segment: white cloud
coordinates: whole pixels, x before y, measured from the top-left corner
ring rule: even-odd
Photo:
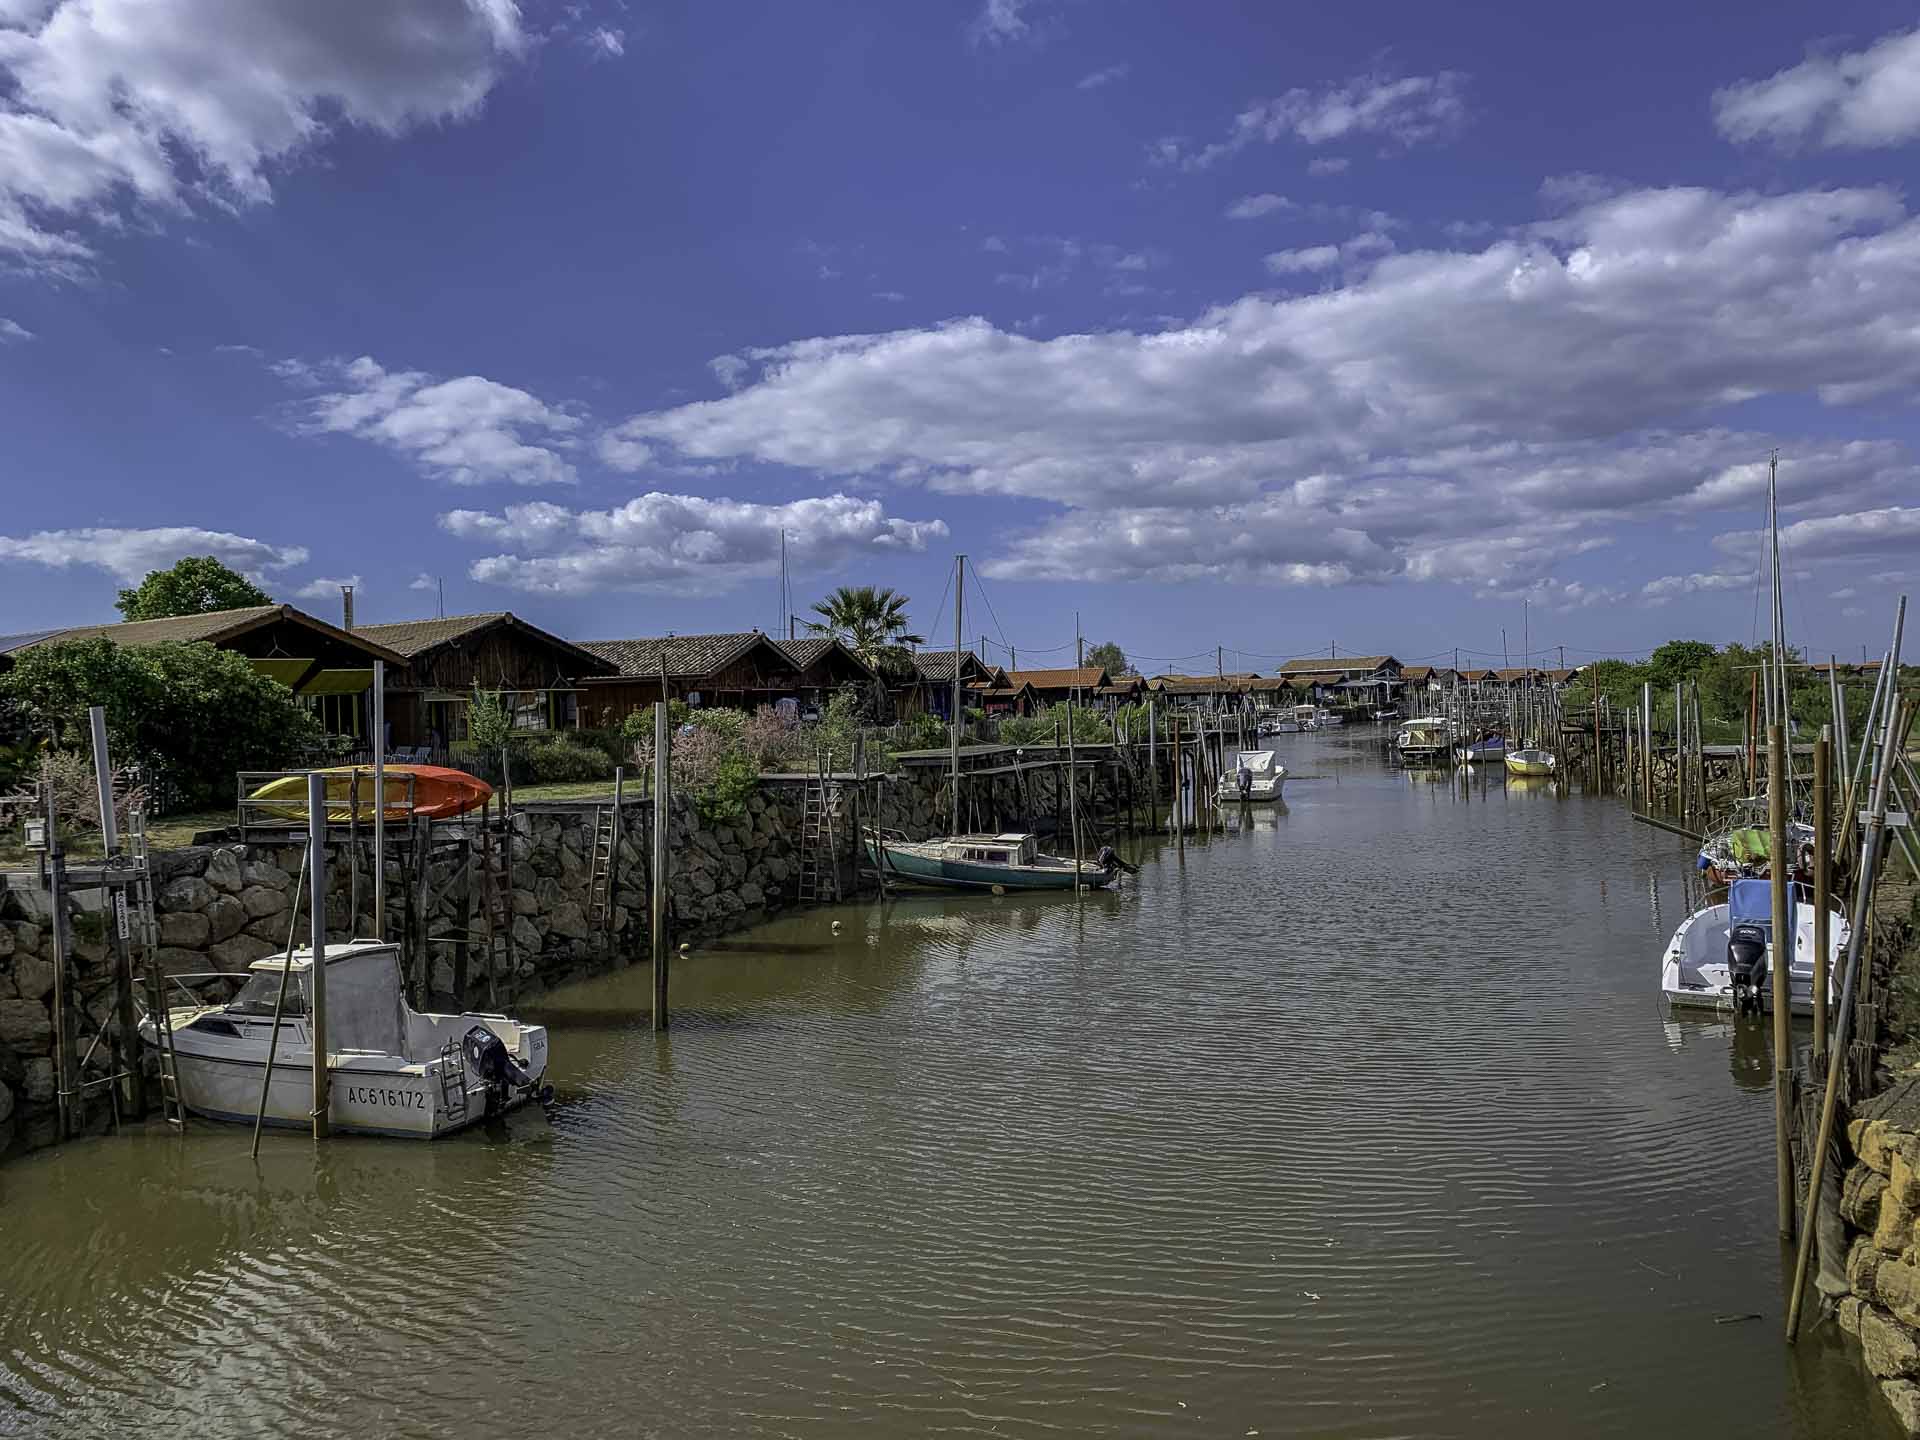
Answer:
[[[902,292],[891,290],[881,290],[872,292],[873,298],[891,303],[900,303],[905,301],[908,297]]]
[[[751,369],[750,363],[738,355],[722,354],[711,359],[708,364],[709,369],[724,387],[730,391],[738,389]]]
[[[863,555],[879,552],[916,552],[948,531],[943,521],[906,521],[888,515],[880,501],[838,494],[777,504],[650,492],[609,510],[575,511],[544,502],[510,506],[500,513],[459,509],[440,516],[440,524],[451,536],[512,548],[474,561],[468,569],[472,579],[532,592],[580,594],[603,590],[669,589],[675,594],[711,594],[777,569],[784,530],[790,562],[815,571],[834,571]]]
[[[1769,141],[1781,146],[1805,142],[1824,148],[1881,148],[1895,146],[1920,138],[1920,29],[1888,35],[1864,51],[1815,57],[1765,79],[1738,83],[1715,93],[1714,117],[1721,134],[1736,142]]]
[[[35,333],[7,317],[0,316],[0,344],[25,342],[36,338]]]
[[[1338,264],[1342,255],[1338,246],[1321,245],[1308,248],[1273,252],[1263,258],[1268,270],[1277,275],[1325,270]]]
[[[1032,26],[1023,14],[1032,0],[985,0],[983,7],[969,28],[969,37],[975,44],[998,45],[1025,39],[1031,34]]]
[[[309,551],[300,546],[281,546],[236,534],[191,527],[162,527],[139,529],[98,527],[38,532],[19,538],[0,536],[0,561],[25,561],[57,569],[88,567],[100,569],[127,583],[136,583],[152,570],[166,568],[185,556],[210,555],[261,583],[266,573],[306,563]]]
[[[1667,575],[1648,582],[1641,587],[1641,597],[1651,603],[1663,603],[1668,600],[1706,592],[1748,590],[1755,587],[1755,573],[1697,572],[1684,575]]]
[[[409,584],[407,588],[414,591],[435,591],[438,587],[438,579],[421,571]]]
[[[1324,90],[1291,89],[1275,99],[1254,102],[1238,115],[1225,139],[1194,150],[1180,137],[1166,137],[1148,146],[1149,163],[1203,170],[1251,145],[1289,139],[1310,147],[1359,136],[1373,136],[1403,148],[1450,138],[1467,124],[1466,77],[1456,71],[1420,76],[1366,75]]]
[[[340,7],[295,0],[62,0],[17,13],[13,27],[0,29],[0,250],[26,266],[69,276],[82,274],[94,255],[88,230],[120,220],[124,206],[154,214],[187,212],[197,203],[233,207],[270,201],[272,170],[320,143],[338,125],[360,126],[393,136],[416,126],[464,117],[479,107],[499,72],[526,44],[515,0],[388,0],[380,5]]]
[[[1307,171],[1310,176],[1323,177],[1341,173],[1349,169],[1350,161],[1344,157],[1316,157],[1307,165]]]
[[[1892,506],[1808,518],[1782,527],[1779,536],[1783,559],[1792,563],[1847,560],[1877,556],[1908,557],[1920,550],[1920,506]],[[1764,539],[1758,532],[1738,531],[1715,536],[1713,543],[1720,550],[1734,554],[1756,552]]]
[[[1859,592],[1853,587],[1843,587],[1831,592],[1829,598],[1840,600],[1847,600],[1855,598]]]
[[[300,402],[296,427],[301,433],[353,435],[401,453],[430,476],[459,486],[501,482],[529,486],[573,483],[577,476],[565,453],[575,448],[581,421],[522,390],[472,375],[441,381],[419,371],[390,372],[365,356],[347,363],[316,366],[287,361],[274,369],[294,382],[334,387]]]
[[[1103,514],[1193,513],[1192,533],[1230,540],[1246,514],[1268,517],[1283,494],[1308,527],[1354,532],[1372,542],[1331,556],[1277,549],[1278,563],[1361,577],[1388,568],[1485,587],[1533,584],[1490,551],[1465,564],[1477,526],[1557,545],[1650,515],[1757,514],[1771,438],[1715,426],[1722,411],[1766,395],[1804,396],[1834,408],[1920,388],[1920,224],[1885,190],[1817,190],[1765,196],[1670,188],[1623,192],[1476,248],[1389,253],[1313,295],[1253,294],[1155,334],[1118,330],[1030,339],[976,318],[876,334],[817,337],[746,353],[758,378],[730,396],[634,416],[614,433],[674,463],[753,461],[944,492],[1021,496],[1067,508],[1028,534],[1054,539],[1005,552],[1029,576],[1050,552],[1077,559],[1068,532],[1108,533]],[[1794,516],[1882,509],[1912,491],[1919,473],[1901,445],[1866,440],[1785,447],[1781,504]],[[1384,237],[1363,232],[1353,254],[1380,254]],[[1190,565],[1205,567],[1208,547],[1196,541]]]
[[[1244,196],[1225,211],[1227,218],[1238,220],[1254,219],[1278,211],[1298,210],[1298,205],[1285,197],[1270,192]]]
[[[293,592],[294,598],[321,601],[337,601],[341,599],[343,587],[352,586],[358,595],[363,588],[361,575],[355,574],[338,578],[318,577],[306,583]]]
[[[611,59],[623,57],[625,53],[625,33],[621,29],[606,27],[597,27],[582,37],[582,42],[594,59]]]
[[[1126,78],[1130,72],[1130,65],[1123,62],[1106,67],[1087,74],[1076,83],[1076,88],[1083,91],[1100,88]]]

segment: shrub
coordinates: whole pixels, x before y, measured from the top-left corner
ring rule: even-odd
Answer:
[[[495,762],[513,736],[513,716],[501,692],[475,689],[467,713],[468,740],[477,752]]]
[[[602,751],[567,737],[557,736],[531,745],[524,762],[527,775],[531,783],[568,783],[602,780],[610,777],[612,765]]]

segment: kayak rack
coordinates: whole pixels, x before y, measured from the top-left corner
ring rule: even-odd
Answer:
[[[304,782],[311,769],[237,772],[236,823],[242,841],[249,844],[289,845],[305,844],[308,836]],[[330,783],[327,828],[329,839],[356,839],[371,832],[375,803],[372,767],[368,766],[346,777],[345,793],[336,800]],[[403,797],[387,805],[387,825],[400,828],[390,837],[403,843],[412,830],[416,809],[414,773],[389,769],[385,777],[388,794],[403,786]],[[287,787],[298,793],[280,797],[262,797],[259,792],[281,781],[299,781],[300,785]]]

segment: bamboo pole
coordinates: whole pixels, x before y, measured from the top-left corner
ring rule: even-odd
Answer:
[[[1170,711],[1170,742],[1172,765],[1170,824],[1175,831],[1179,856],[1184,859],[1184,822],[1180,810],[1183,765],[1177,712]]]
[[[1831,766],[1831,728],[1823,726],[1815,746],[1813,761],[1814,844],[1813,883],[1814,924],[1813,933],[1813,1005],[1814,1011],[1813,1050],[1816,1074],[1822,1073],[1820,1063],[1826,1057],[1829,987],[1831,814],[1830,809]]]
[[[653,974],[652,1026],[656,1032],[668,1029],[669,962],[666,929],[667,896],[668,832],[670,809],[669,725],[667,703],[663,700],[655,703],[654,726],[654,812],[653,816],[650,932]]]
[[[315,772],[309,774],[307,796],[311,942],[309,1018],[312,1058],[312,1135],[317,1140],[329,1137],[329,1054],[327,1046],[325,979],[326,909],[327,866],[325,853],[326,833],[325,775]]]
[[[1747,720],[1746,749],[1746,772],[1751,785],[1757,778],[1757,754],[1759,687],[1759,672],[1757,668],[1751,673],[1750,702]]]
[[[1778,1225],[1782,1237],[1791,1238],[1793,1231],[1792,1169],[1789,1148],[1789,1088],[1791,1068],[1789,974],[1794,940],[1789,902],[1790,872],[1786,859],[1785,737],[1783,727],[1777,723],[1768,727],[1768,749],[1770,857],[1769,870],[1773,920],[1771,977]]]
[[[1688,819],[1686,770],[1683,762],[1684,740],[1682,697],[1682,684],[1675,682],[1674,691],[1673,810],[1684,825]]]

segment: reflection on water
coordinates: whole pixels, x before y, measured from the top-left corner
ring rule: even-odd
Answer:
[[[1824,1326],[1788,1355],[1779,1343],[1766,1027],[1668,1018],[1656,1002],[1656,959],[1669,927],[1658,889],[1686,865],[1684,842],[1632,824],[1619,803],[1488,774],[1416,776],[1385,768],[1366,734],[1280,737],[1287,805],[1228,810],[1222,833],[1141,846],[1139,877],[1090,896],[893,897],[787,918],[676,963],[674,1029],[651,1033],[645,968],[575,984],[537,1006],[554,1031],[555,1114],[439,1144],[270,1136],[257,1169],[238,1130],[87,1141],[0,1167],[0,1434],[452,1434],[478,1423],[573,1436],[668,1434],[1318,1435],[1891,1434],[1853,1360]]]

